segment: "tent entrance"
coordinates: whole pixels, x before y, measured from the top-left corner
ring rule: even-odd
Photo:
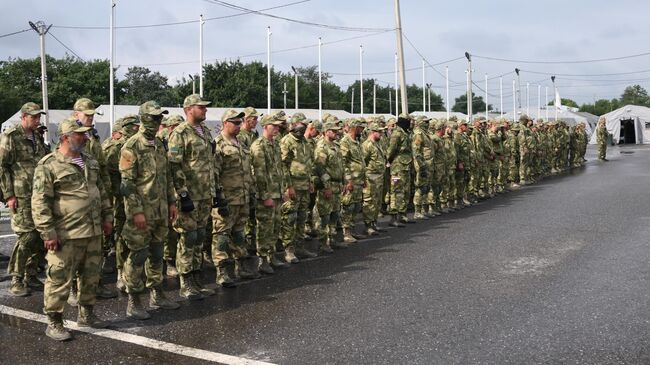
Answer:
[[[621,126],[621,130],[620,139],[619,143],[624,144],[636,144],[636,139],[635,124],[633,119],[620,119]]]

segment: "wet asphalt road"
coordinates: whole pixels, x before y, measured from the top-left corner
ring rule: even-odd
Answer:
[[[609,149],[610,162],[596,162],[590,145],[588,166],[448,215],[401,229],[392,229],[380,238],[363,241],[346,250],[295,265],[272,276],[246,283],[235,289],[219,289],[217,295],[200,302],[183,302],[180,311],[155,313],[150,321],[132,321],[124,319],[125,297],[98,302],[97,309],[101,317],[113,320],[112,329],[196,348],[277,363],[296,364],[350,363],[377,364],[413,363],[422,364],[650,364],[649,260],[650,216],[650,147],[636,146]],[[0,319],[0,363],[177,363],[202,363],[194,359],[76,332],[74,342],[54,343],[42,335],[46,325],[2,315]],[[6,282],[0,284],[0,304],[40,313],[42,306],[42,292],[24,300],[6,296]],[[168,293],[178,300],[176,281],[166,281]],[[66,318],[74,320],[77,312],[67,307]],[[5,240],[0,252],[8,253],[9,243]],[[210,269],[205,280],[212,282],[214,275]]]

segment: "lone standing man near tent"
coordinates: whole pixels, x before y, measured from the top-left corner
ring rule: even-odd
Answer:
[[[603,161],[607,161],[606,156],[607,143],[609,134],[606,127],[606,121],[604,117],[600,117],[598,124],[596,133],[597,133],[598,158]]]

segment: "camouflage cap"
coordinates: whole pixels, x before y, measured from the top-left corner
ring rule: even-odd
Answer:
[[[112,133],[121,132],[121,131],[124,126],[124,118],[118,118],[114,123],[112,127]]]
[[[367,130],[371,132],[381,132],[385,130],[386,128],[380,125],[379,122],[373,122],[368,125]]]
[[[452,115],[451,117],[450,115],[449,121],[451,121],[455,122],[459,119],[458,118],[456,115]]]
[[[399,116],[399,118],[409,119],[410,120],[414,120],[413,116],[409,114],[405,113],[401,113]]]
[[[427,122],[431,120],[432,119],[424,115],[420,115],[415,118],[416,123],[417,122]]]
[[[151,100],[144,103],[140,106],[139,111],[139,115],[152,115],[156,116],[170,113],[166,110],[163,110],[159,104],[155,101]]]
[[[461,125],[467,125],[469,124],[467,120],[465,119],[463,119],[459,121],[458,123],[459,127]]]
[[[135,114],[127,114],[122,118],[123,120],[124,125],[138,124],[140,123],[139,116]]]
[[[526,121],[530,120],[528,116],[524,114],[523,114],[519,117],[519,121],[522,122],[528,122]]]
[[[281,125],[285,123],[285,121],[280,119],[276,119],[273,114],[268,114],[263,116],[261,120],[261,124],[262,126],[271,125],[277,125],[277,126]]]
[[[176,126],[183,122],[184,122],[184,118],[180,115],[176,114],[168,117],[163,120],[162,125],[169,127],[172,126]]]
[[[520,131],[521,128],[519,123],[513,123],[513,124],[510,128],[510,130],[516,131]]]
[[[38,104],[31,102],[29,102],[24,104],[21,108],[21,114],[37,115],[42,114],[40,115],[45,115],[46,113],[42,110]]]
[[[80,124],[76,119],[72,118],[68,118],[59,123],[58,129],[58,133],[60,136],[65,134],[74,132],[77,133],[81,133],[86,132],[92,129],[91,127],[86,127]]]
[[[74,103],[73,110],[77,112],[81,112],[87,115],[93,115],[96,113],[96,109],[94,104],[93,101],[88,98],[80,98]]]
[[[303,112],[295,112],[291,117],[290,122],[293,123],[306,123],[307,118],[306,117]]]
[[[445,128],[446,127],[446,123],[442,120],[439,120],[436,124],[435,126],[436,130],[440,130]]]
[[[450,128],[455,129],[457,128],[458,124],[458,123],[450,118],[450,120],[447,124]]]
[[[345,125],[349,128],[361,127],[362,126],[362,122],[357,118],[349,118],[344,121]]]
[[[276,120],[287,121],[287,117],[285,112],[281,110],[280,111],[276,111],[271,113]]]
[[[237,112],[236,110],[232,109],[227,109],[223,114],[220,121],[224,122],[233,119],[240,119],[244,117],[246,113],[242,112]]]
[[[337,122],[329,121],[325,123],[324,122],[323,129],[324,131],[331,130],[340,130],[341,128],[341,127]]]
[[[323,123],[320,121],[316,119],[312,119],[314,120],[310,120],[308,126],[310,126],[314,128],[320,132],[322,132],[323,128]]]
[[[201,96],[198,94],[191,94],[184,99],[183,108],[186,108],[195,105],[206,106],[211,104],[211,102],[206,100],[203,100]]]
[[[260,117],[260,115],[255,108],[249,106],[244,109],[244,117]]]
[[[391,125],[395,125],[397,120],[395,119],[397,118],[392,117],[391,118],[390,117],[386,123],[387,126]]]

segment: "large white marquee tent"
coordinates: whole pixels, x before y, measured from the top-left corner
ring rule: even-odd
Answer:
[[[603,115],[606,121],[606,127],[609,133],[612,134],[612,139],[615,144],[624,143],[641,144],[646,141],[650,142],[650,138],[645,138],[646,125],[650,125],[650,108],[641,106],[631,105],[627,105]],[[595,132],[590,139],[590,144],[595,144],[597,137]]]

